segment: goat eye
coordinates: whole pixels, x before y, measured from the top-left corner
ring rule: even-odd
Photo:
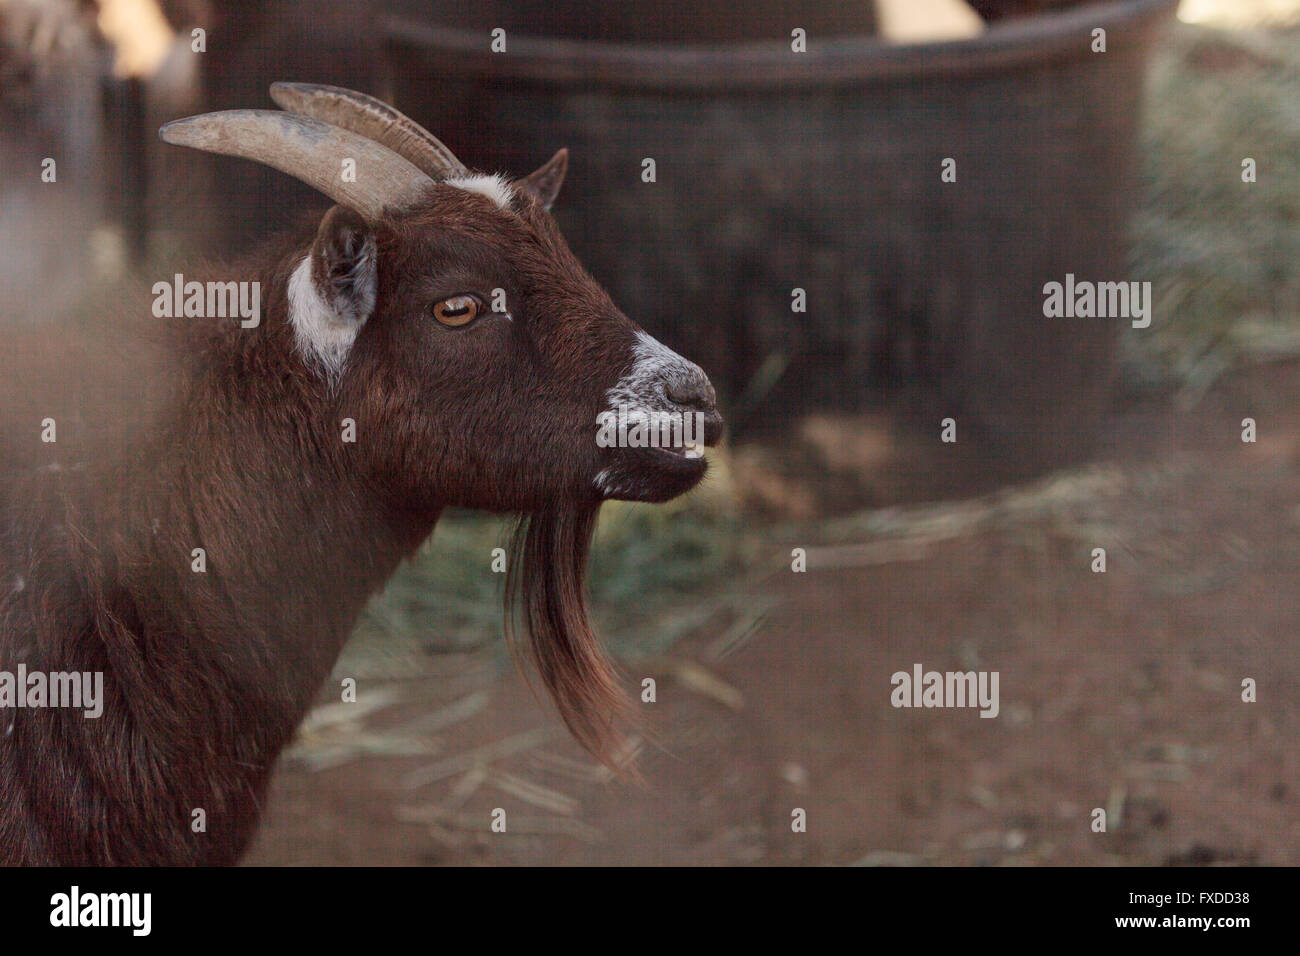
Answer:
[[[471,295],[461,295],[439,301],[434,305],[433,312],[438,321],[447,326],[456,327],[466,325],[476,317],[481,310],[481,305],[478,299]]]

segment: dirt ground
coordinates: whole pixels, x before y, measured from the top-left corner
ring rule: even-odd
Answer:
[[[1166,398],[1138,404],[1118,413],[1110,446],[1085,501],[1024,521],[995,522],[857,567],[837,552],[806,573],[776,572],[755,595],[781,602],[729,657],[715,646],[729,622],[719,621],[674,648],[673,659],[629,667],[631,678],[655,677],[654,742],[643,749],[640,784],[611,780],[598,773],[519,678],[475,657],[439,659],[440,677],[392,682],[377,697],[386,705],[319,722],[306,732],[318,745],[282,761],[250,864],[966,864],[1049,865],[1300,864],[1300,640],[1300,364],[1276,364],[1230,377],[1189,410]],[[915,663],[934,670],[998,670],[1001,714],[984,720],[971,710],[894,709],[889,675]],[[1089,570],[1094,546],[1107,547],[1107,573]],[[1256,444],[1240,440],[1245,416],[1259,423]],[[1094,807],[1107,809],[1107,833],[1090,829]],[[1244,678],[1257,682],[1258,703],[1241,701]],[[792,832],[793,809],[806,810],[807,832]],[[490,830],[495,808],[506,811],[506,833]],[[790,544],[773,541],[776,565]]]

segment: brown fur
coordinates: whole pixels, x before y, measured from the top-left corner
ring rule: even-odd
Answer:
[[[510,570],[507,583],[507,628],[513,635],[517,611],[528,634],[530,654],[567,727],[577,740],[609,766],[623,770],[623,736],[618,723],[628,717],[628,702],[615,672],[588,622],[584,588],[587,560],[598,508],[562,506],[537,512],[521,521],[512,540]]]
[[[582,592],[587,553],[600,502],[591,478],[614,451],[596,448],[592,435],[605,392],[628,367],[633,327],[574,259],[550,218],[536,203],[521,198],[517,215],[450,187],[438,185],[420,207],[374,225],[380,263],[378,298],[335,389],[294,351],[286,280],[312,241],[309,231],[262,257],[262,268],[221,271],[215,278],[262,280],[262,323],[246,331],[233,319],[151,320],[166,330],[167,348],[154,348],[155,334],[122,338],[115,323],[99,348],[56,335],[0,348],[0,670],[103,671],[104,716],[52,708],[0,710],[0,864],[219,864],[237,861],[255,831],[272,766],[327,677],[364,604],[431,531],[442,509],[453,505],[528,515],[516,543],[510,583],[543,680],[577,739],[607,761],[616,749],[623,693],[588,623]],[[454,294],[505,287],[514,321],[494,318],[464,329],[441,328],[429,315],[429,303]],[[644,498],[657,501],[684,491],[699,478],[646,472]],[[58,420],[58,444],[39,443],[41,417]],[[345,416],[356,420],[357,443],[338,440]],[[206,548],[208,572],[193,573],[190,554]],[[207,831],[191,831],[192,812],[206,811]]]

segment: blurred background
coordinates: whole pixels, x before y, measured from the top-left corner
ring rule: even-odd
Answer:
[[[503,518],[454,513],[369,609],[335,674],[359,679],[357,704],[326,692],[282,762],[251,864],[570,863],[970,865],[1275,864],[1300,862],[1298,731],[1300,506],[1300,0],[881,0],[601,3],[590,0],[317,0],[0,0],[0,314],[8,324],[103,323],[100,305],[186,258],[235,256],[324,199],[256,164],[163,148],[155,131],[167,119],[215,108],[268,108],[272,80],[336,83],[382,96],[429,128],[473,167],[523,174],[568,145],[571,171],[554,213],[577,254],[632,318],[710,372],[731,430],[703,489],[666,507],[607,505],[599,528],[591,589],[597,623],[634,686],[656,681],[639,750],[643,785],[610,778],[575,746],[510,662],[490,555],[509,530]],[[890,675],[920,661],[926,669],[999,671],[1001,714],[892,708]],[[1152,321],[1043,318],[1043,285],[1065,277],[1152,283]],[[58,186],[39,179],[44,157],[58,157]],[[488,831],[495,807],[508,809],[508,834]],[[1258,703],[1241,702],[1242,679],[1258,681]],[[792,809],[807,810],[807,833],[791,832]],[[1107,809],[1107,833],[1089,829],[1096,807]],[[957,442],[940,441],[943,419],[956,421]],[[1258,440],[1242,442],[1243,418],[1257,422]]]

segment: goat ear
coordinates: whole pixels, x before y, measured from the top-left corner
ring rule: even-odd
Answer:
[[[322,220],[312,249],[312,280],[320,297],[339,320],[359,324],[364,323],[374,309],[377,291],[377,244],[372,230],[360,214],[348,208],[336,205],[329,210]]]
[[[562,148],[549,160],[536,170],[515,183],[516,187],[534,196],[543,207],[549,210],[553,204],[561,188],[567,171],[568,157],[567,149]]]

